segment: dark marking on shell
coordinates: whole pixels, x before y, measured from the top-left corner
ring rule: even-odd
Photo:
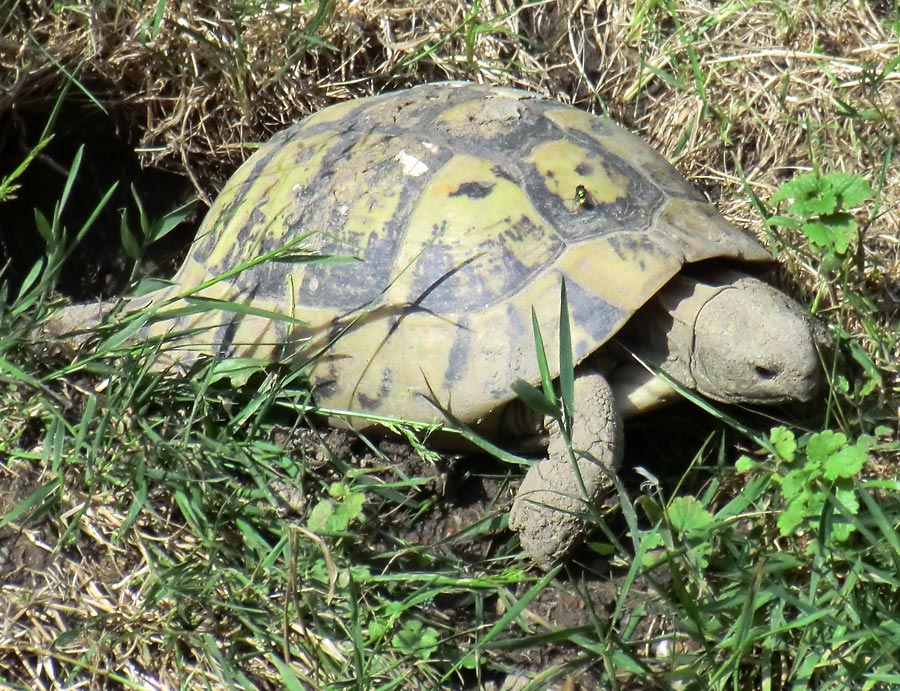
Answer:
[[[588,332],[591,338],[590,343],[578,342],[579,350],[573,353],[578,363],[598,346],[596,344],[605,342],[611,334],[614,325],[631,314],[607,302],[595,294],[584,289],[577,281],[577,277],[567,277],[566,282],[568,308],[572,322]],[[608,280],[613,281],[622,280],[615,276],[610,276]],[[597,267],[597,271],[604,271],[603,267]]]
[[[464,379],[470,366],[470,359],[473,355],[471,351],[472,334],[468,326],[468,320],[465,316],[456,322],[455,336],[451,347],[445,372],[444,385],[445,389],[452,389],[455,383]]]
[[[382,403],[386,397],[390,395],[393,382],[393,371],[391,367],[385,367],[381,373],[381,379],[379,389],[375,396],[371,397],[361,392],[357,392],[355,399],[359,404],[360,409],[364,411],[373,411],[381,408]]]
[[[604,152],[604,165],[628,180],[629,187],[626,195],[611,203],[595,203],[589,207],[583,207],[587,213],[571,214],[571,199],[565,199],[552,193],[546,188],[544,178],[534,166],[525,166],[524,184],[534,205],[544,217],[548,219],[568,241],[581,241],[610,234],[617,231],[644,231],[649,227],[667,198],[660,189],[624,161],[609,152]],[[582,146],[589,147],[590,142],[578,141]],[[631,199],[640,203],[630,203]]]
[[[237,314],[222,312],[223,317],[227,320],[217,329],[214,341],[216,345],[217,357],[221,359],[231,357],[233,353],[233,348],[238,327],[238,321]]]
[[[644,262],[645,258],[663,254],[662,248],[651,238],[644,234],[631,233],[614,235],[609,240],[610,247],[614,250],[619,258],[626,262]],[[640,263],[641,268],[644,269],[644,264]]]
[[[332,378],[320,379],[314,383],[313,391],[313,395],[322,399],[327,399],[336,396],[340,388],[336,379]]]
[[[450,249],[440,243],[434,243],[426,248],[412,269],[414,273],[413,302],[416,306],[438,313],[458,313],[466,311],[466,294],[460,291],[460,287],[464,287],[470,297],[476,294],[480,296],[485,293],[483,278],[478,273],[470,270],[471,265],[477,264],[483,255],[479,254],[459,263]]]
[[[473,199],[482,199],[487,197],[493,192],[495,185],[492,183],[476,182],[462,183],[457,189],[449,194],[450,197],[457,197],[464,196]]]
[[[357,258],[364,263],[365,269],[361,271],[358,262],[340,263],[310,263],[305,268],[298,292],[298,302],[309,306],[351,309],[377,303],[382,293],[396,276],[395,258],[400,244],[406,238],[406,222],[421,198],[418,186],[399,182],[399,164],[388,155],[384,160],[372,161],[349,182],[346,176],[328,183],[319,176],[302,193],[303,198],[297,201],[298,213],[291,221],[291,234],[319,230],[315,237],[316,251],[323,254]],[[400,197],[394,214],[379,225],[349,227],[350,201],[355,209],[376,208],[382,196],[394,185]],[[341,167],[352,169],[355,163],[351,153],[347,161],[329,161],[328,166],[335,170]],[[436,168],[441,160],[449,157],[449,152],[441,152],[428,161],[430,170]],[[321,186],[330,185],[335,190],[324,204]],[[285,266],[281,270],[284,275],[293,271],[293,267]],[[402,147],[399,141],[390,146],[399,152]]]
[[[291,361],[294,357],[296,353],[302,346],[302,342],[300,342],[292,336],[293,327],[286,321],[277,319],[273,321],[271,337],[274,342],[272,343],[273,361],[281,363]],[[284,311],[287,312],[290,306],[285,305]]]
[[[504,326],[508,334],[530,334],[532,338],[527,343],[533,343],[533,334],[531,322],[526,323],[520,316],[515,306],[510,301],[505,308],[505,322]],[[511,391],[511,387],[516,377],[512,377],[505,381],[500,381],[500,386],[492,389],[491,394],[495,400],[508,400],[513,398]],[[529,363],[536,362],[532,348],[525,357]],[[503,364],[508,366],[508,362]],[[536,379],[531,383],[536,383]]]
[[[593,167],[587,163],[583,162],[577,165],[575,169],[576,173],[582,176],[590,176],[593,172]]]
[[[452,249],[438,240],[426,248],[414,266],[414,302],[438,314],[464,314],[482,310],[517,291],[524,283],[533,280],[548,267],[563,250],[563,242],[555,235],[547,237],[544,231],[526,216],[520,216],[517,220],[509,222],[505,230],[495,240],[483,241],[478,247],[478,253],[460,262]],[[531,266],[525,265],[516,252],[514,245],[528,242],[531,238],[545,248],[539,261]]]
[[[526,101],[515,127],[505,127],[497,133],[492,132],[486,137],[470,137],[469,142],[460,141],[461,145],[477,150],[485,147],[496,152],[508,160],[519,160],[526,157],[536,142],[559,139],[561,131],[554,123],[544,117],[541,109],[533,107],[538,101]]]
[[[498,165],[491,166],[491,174],[501,179],[511,182],[515,184],[519,184],[519,180],[505,167]]]
[[[234,241],[230,227],[237,212],[252,201],[257,209],[265,202],[267,196],[257,199],[253,198],[258,195],[260,182],[277,171],[269,170],[271,162],[283,147],[292,144],[296,139],[296,135],[302,127],[302,123],[298,123],[278,133],[244,165],[252,165],[251,169],[237,189],[231,190],[220,198],[223,206],[217,217],[209,216],[214,222],[207,228],[204,222],[204,235],[197,238],[191,248],[191,255],[198,264],[204,264],[219,242],[231,242],[235,252],[246,252],[246,248]],[[302,146],[300,150],[312,155],[314,149]],[[244,262],[251,257],[243,255]]]

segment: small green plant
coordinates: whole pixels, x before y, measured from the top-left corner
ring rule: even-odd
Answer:
[[[365,501],[365,495],[360,492],[352,491],[345,483],[335,482],[329,488],[330,498],[321,499],[310,512],[308,519],[308,527],[314,532],[337,533],[345,532],[350,524],[361,519],[362,515],[362,508]]]
[[[836,513],[856,515],[860,507],[854,481],[864,467],[873,438],[863,435],[851,444],[844,433],[827,430],[796,438],[793,432],[784,427],[776,427],[770,431],[770,441],[774,451],[771,461],[757,462],[744,455],[735,464],[739,473],[765,473],[779,490],[783,506],[777,521],[779,532],[786,537],[801,531],[820,531],[823,516]],[[845,542],[855,530],[853,523],[847,520],[834,520],[830,529],[831,540]]]
[[[426,627],[419,619],[411,619],[404,623],[403,627],[392,637],[391,644],[394,649],[411,656],[423,660],[427,660],[436,652],[440,638],[438,632],[432,627]]]
[[[812,172],[799,175],[782,186],[769,200],[773,206],[790,199],[787,216],[775,215],[768,220],[769,225],[798,229],[806,236],[812,250],[823,257],[823,265],[827,270],[840,265],[847,254],[856,246],[858,239],[858,223],[850,211],[873,196],[872,188],[866,180],[856,174],[838,171],[826,174]]]
[[[673,498],[664,510],[657,504],[648,500],[641,503],[647,512],[657,520],[663,518],[656,528],[642,532],[644,536],[643,546],[646,550],[643,561],[644,566],[649,567],[656,563],[658,559],[652,551],[664,546],[669,552],[684,548],[687,557],[701,570],[706,569],[713,551],[712,540],[719,524],[716,518],[694,496],[679,496]]]
[[[132,232],[128,223],[128,215],[124,210],[120,210],[120,237],[123,248],[133,264],[130,282],[134,281],[147,248],[167,235],[189,217],[195,200],[192,200],[173,209],[158,219],[151,218],[146,212],[144,206],[136,188],[132,185],[131,190],[135,205],[138,211],[139,233]]]

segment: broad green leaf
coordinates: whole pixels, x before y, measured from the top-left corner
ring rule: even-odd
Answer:
[[[308,528],[313,532],[327,532],[329,520],[334,513],[334,503],[330,500],[322,499],[310,512],[307,519]]]
[[[34,264],[19,288],[18,296],[15,301],[15,305],[20,302],[37,282],[44,268],[45,263],[44,259],[38,259]]]
[[[192,211],[193,201],[192,201],[170,212],[152,225],[151,230],[151,234],[147,241],[151,242],[155,242],[169,234],[172,230],[180,225],[184,220],[190,216]]]
[[[811,436],[807,444],[806,451],[808,461],[821,465],[825,463],[833,454],[846,444],[847,440],[846,436],[840,432],[834,432],[830,430],[825,430]]]
[[[215,362],[209,376],[209,382],[213,383],[228,379],[236,387],[244,386],[251,376],[264,370],[266,366],[270,365],[271,361],[263,359],[245,358],[225,358]]]
[[[538,412],[546,417],[558,417],[559,413],[557,406],[549,398],[544,392],[523,379],[516,379],[511,386],[511,389],[522,402],[529,408]]]
[[[403,628],[391,639],[391,644],[395,649],[423,660],[427,659],[436,651],[439,638],[438,632],[433,627],[425,627],[420,620],[412,620],[404,624]]]
[[[714,522],[712,514],[702,506],[695,497],[686,496],[682,497],[676,497],[670,502],[667,513],[673,528],[677,531],[683,533],[708,529]]]
[[[837,523],[832,526],[832,539],[837,542],[846,542],[850,535],[855,531],[855,527],[851,524],[847,523]]]
[[[806,508],[804,502],[800,501],[794,501],[789,503],[785,509],[779,516],[777,520],[777,525],[782,535],[785,536],[791,535],[803,521],[806,516]]]
[[[136,261],[140,258],[141,252],[140,246],[128,226],[127,215],[125,210],[120,210],[120,241],[126,253],[131,260]]]
[[[827,185],[822,183],[820,177],[815,173],[807,173],[797,177],[783,185],[770,199],[771,204],[786,200],[793,200],[789,207],[790,212],[802,217],[811,218],[824,214],[832,213],[837,210],[837,199],[834,193]]]
[[[384,621],[372,618],[369,622],[367,628],[367,640],[371,642],[377,641],[381,639],[387,631],[387,626]]]
[[[820,516],[827,500],[827,494],[819,489],[817,491],[809,493],[804,497],[806,504],[806,516]]]
[[[45,243],[49,252],[54,246],[54,239],[52,229],[49,221],[47,218],[39,209],[35,208],[34,211],[35,221],[35,225],[38,231]]]
[[[827,175],[823,178],[839,199],[839,208],[850,209],[859,206],[865,201],[873,197],[873,191],[868,181],[856,174],[839,171]]]
[[[802,230],[812,246],[820,250],[831,250],[838,254],[844,254],[850,246],[854,244],[857,238],[857,224],[855,220],[850,214],[842,213],[835,213],[803,224]]]
[[[574,368],[571,330],[568,307],[566,285],[563,279],[561,287],[559,333],[559,368],[560,396],[563,402],[564,408],[568,415],[567,421],[569,424],[577,413],[574,408],[575,404],[574,397]]]
[[[852,486],[841,486],[836,488],[834,494],[837,499],[847,511],[854,515],[858,513],[860,507],[859,502],[855,488]]]
[[[781,480],[781,491],[783,496],[789,501],[798,496],[808,492],[810,485],[810,476],[805,468],[797,468],[788,472]]]
[[[840,478],[852,478],[860,472],[866,462],[868,450],[866,445],[857,443],[840,449],[834,453],[824,462],[824,476],[831,481]]]
[[[340,506],[338,510],[329,517],[326,523],[326,531],[333,533],[340,533],[344,532],[348,529],[351,518],[340,512]]]
[[[358,492],[352,492],[347,495],[337,507],[335,514],[343,517],[347,519],[348,523],[359,519],[362,513],[362,508],[365,502],[365,494]]]
[[[792,431],[782,426],[779,426],[772,429],[770,433],[770,440],[779,458],[789,463],[794,461],[797,444],[795,437]]]
[[[757,468],[758,464],[752,459],[746,455],[742,455],[735,463],[735,468],[738,473],[747,473]]]
[[[556,405],[556,398],[552,383],[552,377],[546,355],[546,351],[537,315],[533,307],[532,310],[532,325],[535,344],[535,351],[539,369],[541,376],[541,383],[545,398],[555,407]]]

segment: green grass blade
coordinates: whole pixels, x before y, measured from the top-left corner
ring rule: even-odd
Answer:
[[[564,418],[569,429],[572,420],[576,414],[575,408],[574,381],[574,368],[571,329],[567,297],[567,290],[564,278],[561,283],[559,326],[559,367],[560,395],[563,404]]]
[[[467,652],[463,658],[451,667],[441,681],[446,682],[457,670],[465,666],[472,661],[476,651],[484,650],[493,640],[507,629],[523,612],[536,597],[541,594],[556,575],[562,567],[556,567],[548,572],[539,580],[510,607],[506,611],[491,627],[484,636],[480,637],[474,649]]]
[[[23,500],[18,503],[9,511],[4,516],[0,517],[0,528],[4,527],[15,521],[22,516],[28,515],[32,520],[47,510],[46,500],[57,492],[61,487],[59,479],[48,482],[32,492]]]
[[[544,395],[554,408],[558,405],[553,385],[553,379],[547,358],[544,342],[536,313],[532,307],[532,327],[535,345],[535,353],[541,378],[541,384]]]
[[[544,394],[544,392],[523,379],[517,379],[511,386],[512,390],[521,401],[529,408],[537,412],[546,417],[559,417],[559,409],[551,403]]]

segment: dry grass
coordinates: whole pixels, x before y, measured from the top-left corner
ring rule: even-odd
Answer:
[[[143,127],[139,147],[144,165],[164,165],[189,174],[206,198],[246,154],[245,143],[261,141],[285,125],[332,102],[429,81],[461,78],[522,87],[590,108],[602,106],[670,156],[690,178],[699,180],[731,216],[765,234],[742,189],[743,179],[763,200],[795,172],[816,166],[874,174],[882,169],[890,142],[896,140],[900,77],[890,64],[898,54],[897,36],[868,4],[845,4],[820,9],[811,4],[754,3],[745,8],[688,1],[671,14],[665,5],[601,5],[594,1],[548,1],[525,4],[498,2],[474,12],[470,3],[444,2],[381,3],[336,1],[322,18],[296,5],[263,5],[238,20],[216,5],[182,13],[167,6],[158,28],[154,23],[156,6],[73,5],[32,17],[29,38],[14,23],[0,47],[0,58],[9,75],[0,98],[0,112],[25,112],[52,99],[65,76],[54,62],[67,67],[85,87]],[[875,178],[881,189],[880,216],[868,227],[866,250],[896,273],[897,169],[891,166]],[[313,41],[302,40],[312,26],[318,27]]]
[[[872,3],[760,2],[601,3],[594,0],[546,0],[531,2],[351,1],[249,4],[239,16],[231,3],[52,3],[15,1],[0,23],[0,116],[14,122],[48,112],[67,79],[75,82],[74,96],[116,113],[136,128],[141,162],[186,174],[206,202],[247,153],[249,145],[329,103],[433,80],[462,79],[523,87],[610,115],[648,139],[711,197],[724,214],[777,249],[790,282],[872,357],[884,380],[876,394],[884,411],[900,403],[900,171],[895,152],[900,140],[900,42],[896,9]],[[176,508],[172,486],[143,498],[137,519],[122,499],[136,490],[67,476],[60,437],[44,436],[45,423],[58,435],[74,435],[94,383],[86,382],[67,424],[47,413],[42,392],[0,397],[0,485],[7,494],[0,497],[0,540],[0,677],[16,688],[221,688],[222,676],[203,647],[242,629],[242,614],[212,607],[186,632],[175,591],[152,591],[155,578],[209,558],[212,542],[201,541]],[[748,191],[764,201],[797,172],[817,169],[854,171],[870,180],[877,196],[872,208],[857,212],[864,225],[857,256],[846,282],[824,280],[800,233],[773,238]],[[283,636],[305,638],[321,650],[322,659],[292,659],[295,672],[313,688],[331,668],[347,663],[347,649],[296,621]],[[258,688],[280,688],[282,673],[265,650],[244,649],[243,670]],[[121,448],[113,457],[97,458],[96,471],[147,456],[146,448]],[[234,597],[234,582],[224,578],[202,594],[212,600]],[[137,428],[133,420],[109,421],[125,438]],[[25,498],[39,516],[9,516]],[[277,629],[281,602],[271,601],[268,615]]]

